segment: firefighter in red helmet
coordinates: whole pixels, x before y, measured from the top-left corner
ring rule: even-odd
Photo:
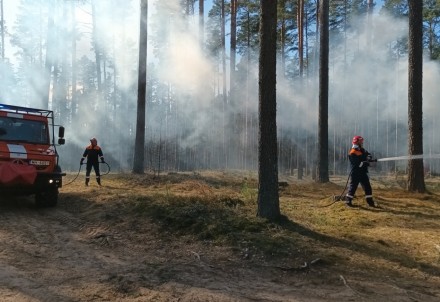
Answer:
[[[103,164],[105,163],[103,153],[101,147],[97,143],[97,138],[90,138],[90,145],[87,146],[80,161],[81,166],[87,157],[86,170],[86,174],[85,185],[88,186],[90,178],[90,174],[92,167],[93,167],[98,185],[101,185],[100,175],[99,162],[99,158]]]
[[[351,207],[353,206],[352,201],[354,197],[356,190],[360,183],[364,191],[367,204],[372,207],[376,207],[372,194],[372,189],[369,178],[368,171],[368,167],[373,160],[371,155],[368,151],[363,148],[364,139],[360,136],[354,136],[352,140],[352,147],[349,152],[348,156],[351,168],[349,188],[345,198],[345,202],[347,206]]]

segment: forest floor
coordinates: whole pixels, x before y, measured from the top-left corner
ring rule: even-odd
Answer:
[[[292,177],[279,177],[288,185],[280,187],[280,207],[284,218],[277,223],[270,223],[256,217],[257,180],[254,174],[236,172],[172,173],[158,177],[151,175],[111,174],[104,176],[102,188],[93,181],[89,187],[83,185],[84,175],[61,189],[58,207],[42,209],[35,206],[32,197],[1,198],[0,207],[0,300],[14,302],[35,301],[306,301],[440,301],[440,179],[426,178],[428,194],[407,193],[403,188],[405,180],[401,177],[373,178],[373,188],[379,208],[368,208],[359,189],[354,208],[347,208],[340,202],[333,202],[332,196],[342,194],[347,177],[332,178],[329,184],[317,184],[310,180],[298,180]],[[70,173],[65,180],[66,185],[76,175]]]

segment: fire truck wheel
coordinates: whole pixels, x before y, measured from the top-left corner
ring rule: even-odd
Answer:
[[[52,207],[56,206],[58,199],[58,190],[56,187],[55,189],[51,189],[47,191],[38,193],[36,194],[35,199],[37,206],[42,207]]]

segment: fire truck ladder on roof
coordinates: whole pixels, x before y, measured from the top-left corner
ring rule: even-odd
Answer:
[[[15,112],[13,113],[31,114],[43,116],[45,116],[49,118],[53,118],[53,111],[44,109],[39,109],[33,108],[23,107],[12,105],[4,104],[0,104],[0,110],[4,111]]]

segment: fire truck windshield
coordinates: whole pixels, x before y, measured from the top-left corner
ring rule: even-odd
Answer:
[[[10,117],[0,117],[0,141],[22,142],[26,143],[37,144],[49,144],[49,135],[48,131],[47,126],[44,122],[40,121],[28,120]]]

